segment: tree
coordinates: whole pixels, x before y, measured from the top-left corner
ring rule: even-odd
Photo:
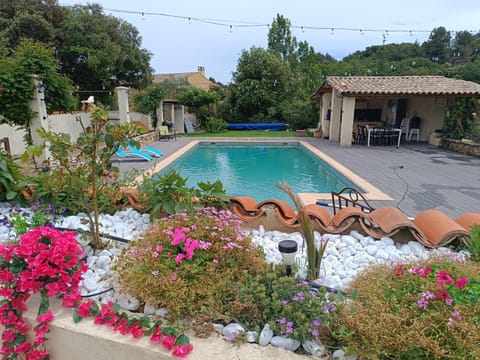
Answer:
[[[62,22],[68,9],[59,5],[57,0],[26,0],[20,1],[0,0],[0,36],[7,51],[5,55],[11,55],[19,43],[22,38],[26,38],[38,41],[47,44],[53,45],[56,33],[55,26]]]
[[[177,97],[177,100],[182,104],[188,106],[191,111],[196,113],[199,120],[201,117],[208,117],[210,114],[210,109],[208,109],[208,105],[214,104],[216,102],[221,98],[216,92],[211,91],[207,91],[193,87],[189,87],[181,92]],[[203,118],[202,121],[206,119]]]
[[[295,37],[292,37],[290,26],[291,27],[290,20],[285,18],[281,15],[277,13],[277,16],[272,23],[268,33],[268,49],[281,56],[283,60],[288,60],[291,55],[296,51],[297,45],[297,41]]]
[[[292,74],[287,64],[278,56],[272,52],[257,47],[253,47],[248,51],[243,50],[237,65],[237,69],[233,74],[233,78],[234,84],[230,85],[229,100],[232,108],[242,120],[250,119],[254,121],[269,121],[273,120],[278,112],[277,106],[290,95],[290,90],[293,79]]]
[[[0,96],[0,113],[15,124],[28,127],[31,119],[33,115],[29,105],[34,90],[31,75],[36,74],[46,87],[45,94],[45,99],[48,112],[57,111],[70,111],[76,109],[76,99],[72,96],[73,88],[69,80],[57,72],[58,62],[54,56],[53,50],[45,47],[42,43],[27,39],[21,42],[13,57],[5,58],[0,62],[0,85],[5,89],[1,98]]]
[[[106,102],[107,94],[120,84],[140,89],[148,85],[151,81],[152,70],[149,64],[151,55],[147,50],[140,48],[141,38],[136,28],[120,19],[104,15],[101,5],[96,4],[85,6],[76,6],[72,8],[63,22],[60,26],[56,39],[56,44],[62,72],[68,76],[81,91],[96,91],[97,96]],[[105,94],[100,93],[105,90]]]
[[[157,128],[158,124],[157,108],[160,106],[161,102],[165,97],[165,91],[160,85],[156,84],[148,87],[143,91],[138,93],[134,96],[134,101],[135,109],[140,112],[146,114],[150,115],[152,118],[152,126],[155,130]]]
[[[451,50],[450,46],[451,40],[451,34],[443,27],[439,27],[434,29],[433,29],[429,37],[429,40],[423,43],[422,46],[424,49],[427,57],[439,63],[444,63],[449,61],[451,57]]]

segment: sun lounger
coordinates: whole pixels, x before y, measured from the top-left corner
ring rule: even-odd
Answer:
[[[153,157],[148,154],[138,150],[134,150],[126,151],[121,148],[117,148],[116,155],[121,158],[140,158],[144,160],[149,161],[153,160]]]
[[[155,148],[151,147],[142,147],[139,149],[136,147],[132,145],[129,145],[130,152],[131,151],[139,151],[144,152],[152,156],[156,157],[160,157],[164,156],[163,152]]]

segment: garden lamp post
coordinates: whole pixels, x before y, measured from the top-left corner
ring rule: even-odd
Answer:
[[[279,242],[278,246],[283,262],[286,266],[286,272],[287,276],[291,276],[292,274],[292,265],[293,265],[295,261],[295,257],[298,247],[297,243],[295,241],[291,240],[283,240]]]

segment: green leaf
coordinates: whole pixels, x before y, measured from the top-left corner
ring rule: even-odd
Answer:
[[[104,138],[106,144],[109,148],[113,148],[115,144],[114,143],[114,139],[112,135],[107,133]]]
[[[171,335],[175,337],[176,337],[176,329],[172,327],[164,327],[162,330],[162,334],[165,335]]]
[[[76,309],[74,310],[73,319],[74,323],[78,323],[83,319],[79,316],[78,311],[77,309]]]
[[[91,155],[93,152],[93,147],[90,145],[86,145],[83,149],[84,154],[89,155]]]
[[[189,337],[184,334],[182,334],[177,338],[176,343],[176,345],[189,345],[190,343]]]
[[[46,289],[42,289],[40,294],[41,298],[41,300],[39,305],[38,314],[36,315],[41,315],[45,313],[49,310],[49,298],[47,295]]]

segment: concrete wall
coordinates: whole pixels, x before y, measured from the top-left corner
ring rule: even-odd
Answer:
[[[86,127],[90,124],[90,113],[82,112],[76,112],[78,113],[58,114],[48,115],[48,122],[50,130],[54,132],[70,134],[72,141],[76,141],[82,131],[80,123],[76,120],[78,116]],[[8,136],[12,154],[14,156],[20,156],[26,149],[26,145],[23,139],[26,131],[19,127],[12,127],[3,123],[0,127],[0,138],[7,137]],[[147,125],[150,130],[151,128],[151,122],[149,116],[139,113],[132,112],[130,115],[130,119],[140,121]],[[115,120],[119,119],[119,113],[114,111],[109,113],[109,119]]]
[[[410,119],[415,116],[419,116],[421,118],[420,131],[420,141],[428,141],[430,134],[434,132],[437,129],[442,129],[444,120],[445,108],[448,101],[444,98],[408,98],[407,111]]]

